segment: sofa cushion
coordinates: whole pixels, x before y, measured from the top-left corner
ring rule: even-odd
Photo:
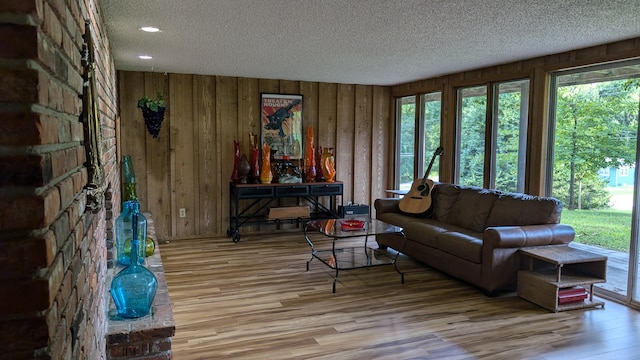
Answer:
[[[482,233],[475,233],[466,231],[462,232],[449,231],[438,235],[437,240],[437,246],[440,250],[464,259],[478,264],[482,263]]]
[[[447,227],[443,227],[444,224],[435,220],[429,219],[422,219],[421,221],[415,222],[408,227],[404,228],[405,236],[409,239],[430,247],[438,247],[437,242],[437,236],[447,231],[448,231]]]
[[[487,226],[533,225],[552,224],[559,223],[562,209],[562,205],[560,201],[551,197],[541,197],[523,194],[511,193],[507,193],[500,196],[496,201],[487,220]]]
[[[450,223],[451,212],[453,207],[460,192],[460,187],[453,184],[443,183],[437,183],[432,192],[433,198],[433,211],[432,218],[444,223]]]
[[[487,227],[487,220],[496,200],[499,198],[499,192],[491,190],[469,187],[462,188],[456,199],[455,203],[451,210],[449,218],[449,223],[477,232],[481,232]]]

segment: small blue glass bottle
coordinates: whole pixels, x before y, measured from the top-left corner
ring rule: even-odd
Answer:
[[[133,214],[133,237],[131,242],[130,261],[130,265],[121,271],[113,278],[110,289],[110,292],[116,306],[117,311],[120,316],[124,318],[137,318],[149,314],[157,289],[157,279],[153,273],[145,267],[138,263],[138,255],[141,242],[137,238],[137,218],[138,214]]]
[[[133,226],[136,225],[137,231],[136,237],[140,244],[137,260],[140,265],[144,264],[145,256],[145,251],[147,231],[147,220],[139,211],[139,203],[135,200],[125,201],[123,205],[123,211],[116,220],[116,241],[117,261],[119,265],[126,266],[130,264],[130,251],[134,248],[132,244],[133,232]],[[135,214],[137,219],[135,222],[132,220]]]

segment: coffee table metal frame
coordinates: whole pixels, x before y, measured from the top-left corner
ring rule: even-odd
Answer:
[[[316,220],[307,222],[304,228],[304,237],[311,249],[311,257],[306,264],[306,270],[309,271],[309,264],[315,258],[330,268],[335,270],[332,291],[336,293],[336,281],[341,270],[349,270],[389,265],[393,265],[395,269],[401,276],[401,283],[404,284],[404,275],[397,267],[397,257],[403,251],[399,251],[393,256],[382,250],[368,246],[369,237],[379,234],[395,233],[401,235],[407,241],[402,227],[395,226],[376,219],[366,218],[355,218],[365,222],[364,228],[360,230],[342,230],[341,223],[342,219],[332,219]],[[309,236],[311,230],[315,230],[327,237],[333,239],[331,249],[317,250]],[[352,239],[364,236],[364,242],[362,246],[353,246],[341,247],[340,242],[346,239]]]

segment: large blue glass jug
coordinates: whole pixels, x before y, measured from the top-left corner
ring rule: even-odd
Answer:
[[[145,259],[145,251],[147,231],[147,220],[139,211],[139,205],[138,201],[133,200],[124,202],[122,212],[116,220],[116,239],[117,261],[119,265],[126,266],[130,264],[130,254],[133,248],[132,242],[134,225],[137,227],[136,236],[140,244],[137,258],[138,264],[143,264]],[[132,220],[135,214],[137,219],[135,222]]]
[[[149,314],[157,289],[157,280],[154,274],[144,266],[138,263],[138,249],[141,243],[136,235],[137,233],[137,214],[133,214],[133,237],[131,243],[130,260],[130,264],[113,278],[110,289],[110,292],[115,304],[119,315],[124,318],[137,318]]]

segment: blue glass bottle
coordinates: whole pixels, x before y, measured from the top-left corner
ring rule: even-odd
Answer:
[[[145,267],[138,263],[138,248],[141,248],[137,235],[138,214],[133,214],[133,237],[131,242],[130,261],[130,265],[121,271],[113,278],[110,289],[110,292],[116,306],[117,311],[120,316],[124,318],[137,318],[149,314],[157,289],[157,279],[153,273]]]
[[[133,234],[133,226],[135,225],[137,230],[136,237],[140,244],[137,260],[140,265],[144,264],[145,256],[145,251],[147,231],[147,220],[139,211],[139,205],[138,201],[132,200],[124,202],[122,214],[116,219],[116,241],[117,261],[119,265],[126,266],[130,264],[130,251],[134,248],[132,244]],[[136,215],[136,222],[132,220],[134,215]]]

